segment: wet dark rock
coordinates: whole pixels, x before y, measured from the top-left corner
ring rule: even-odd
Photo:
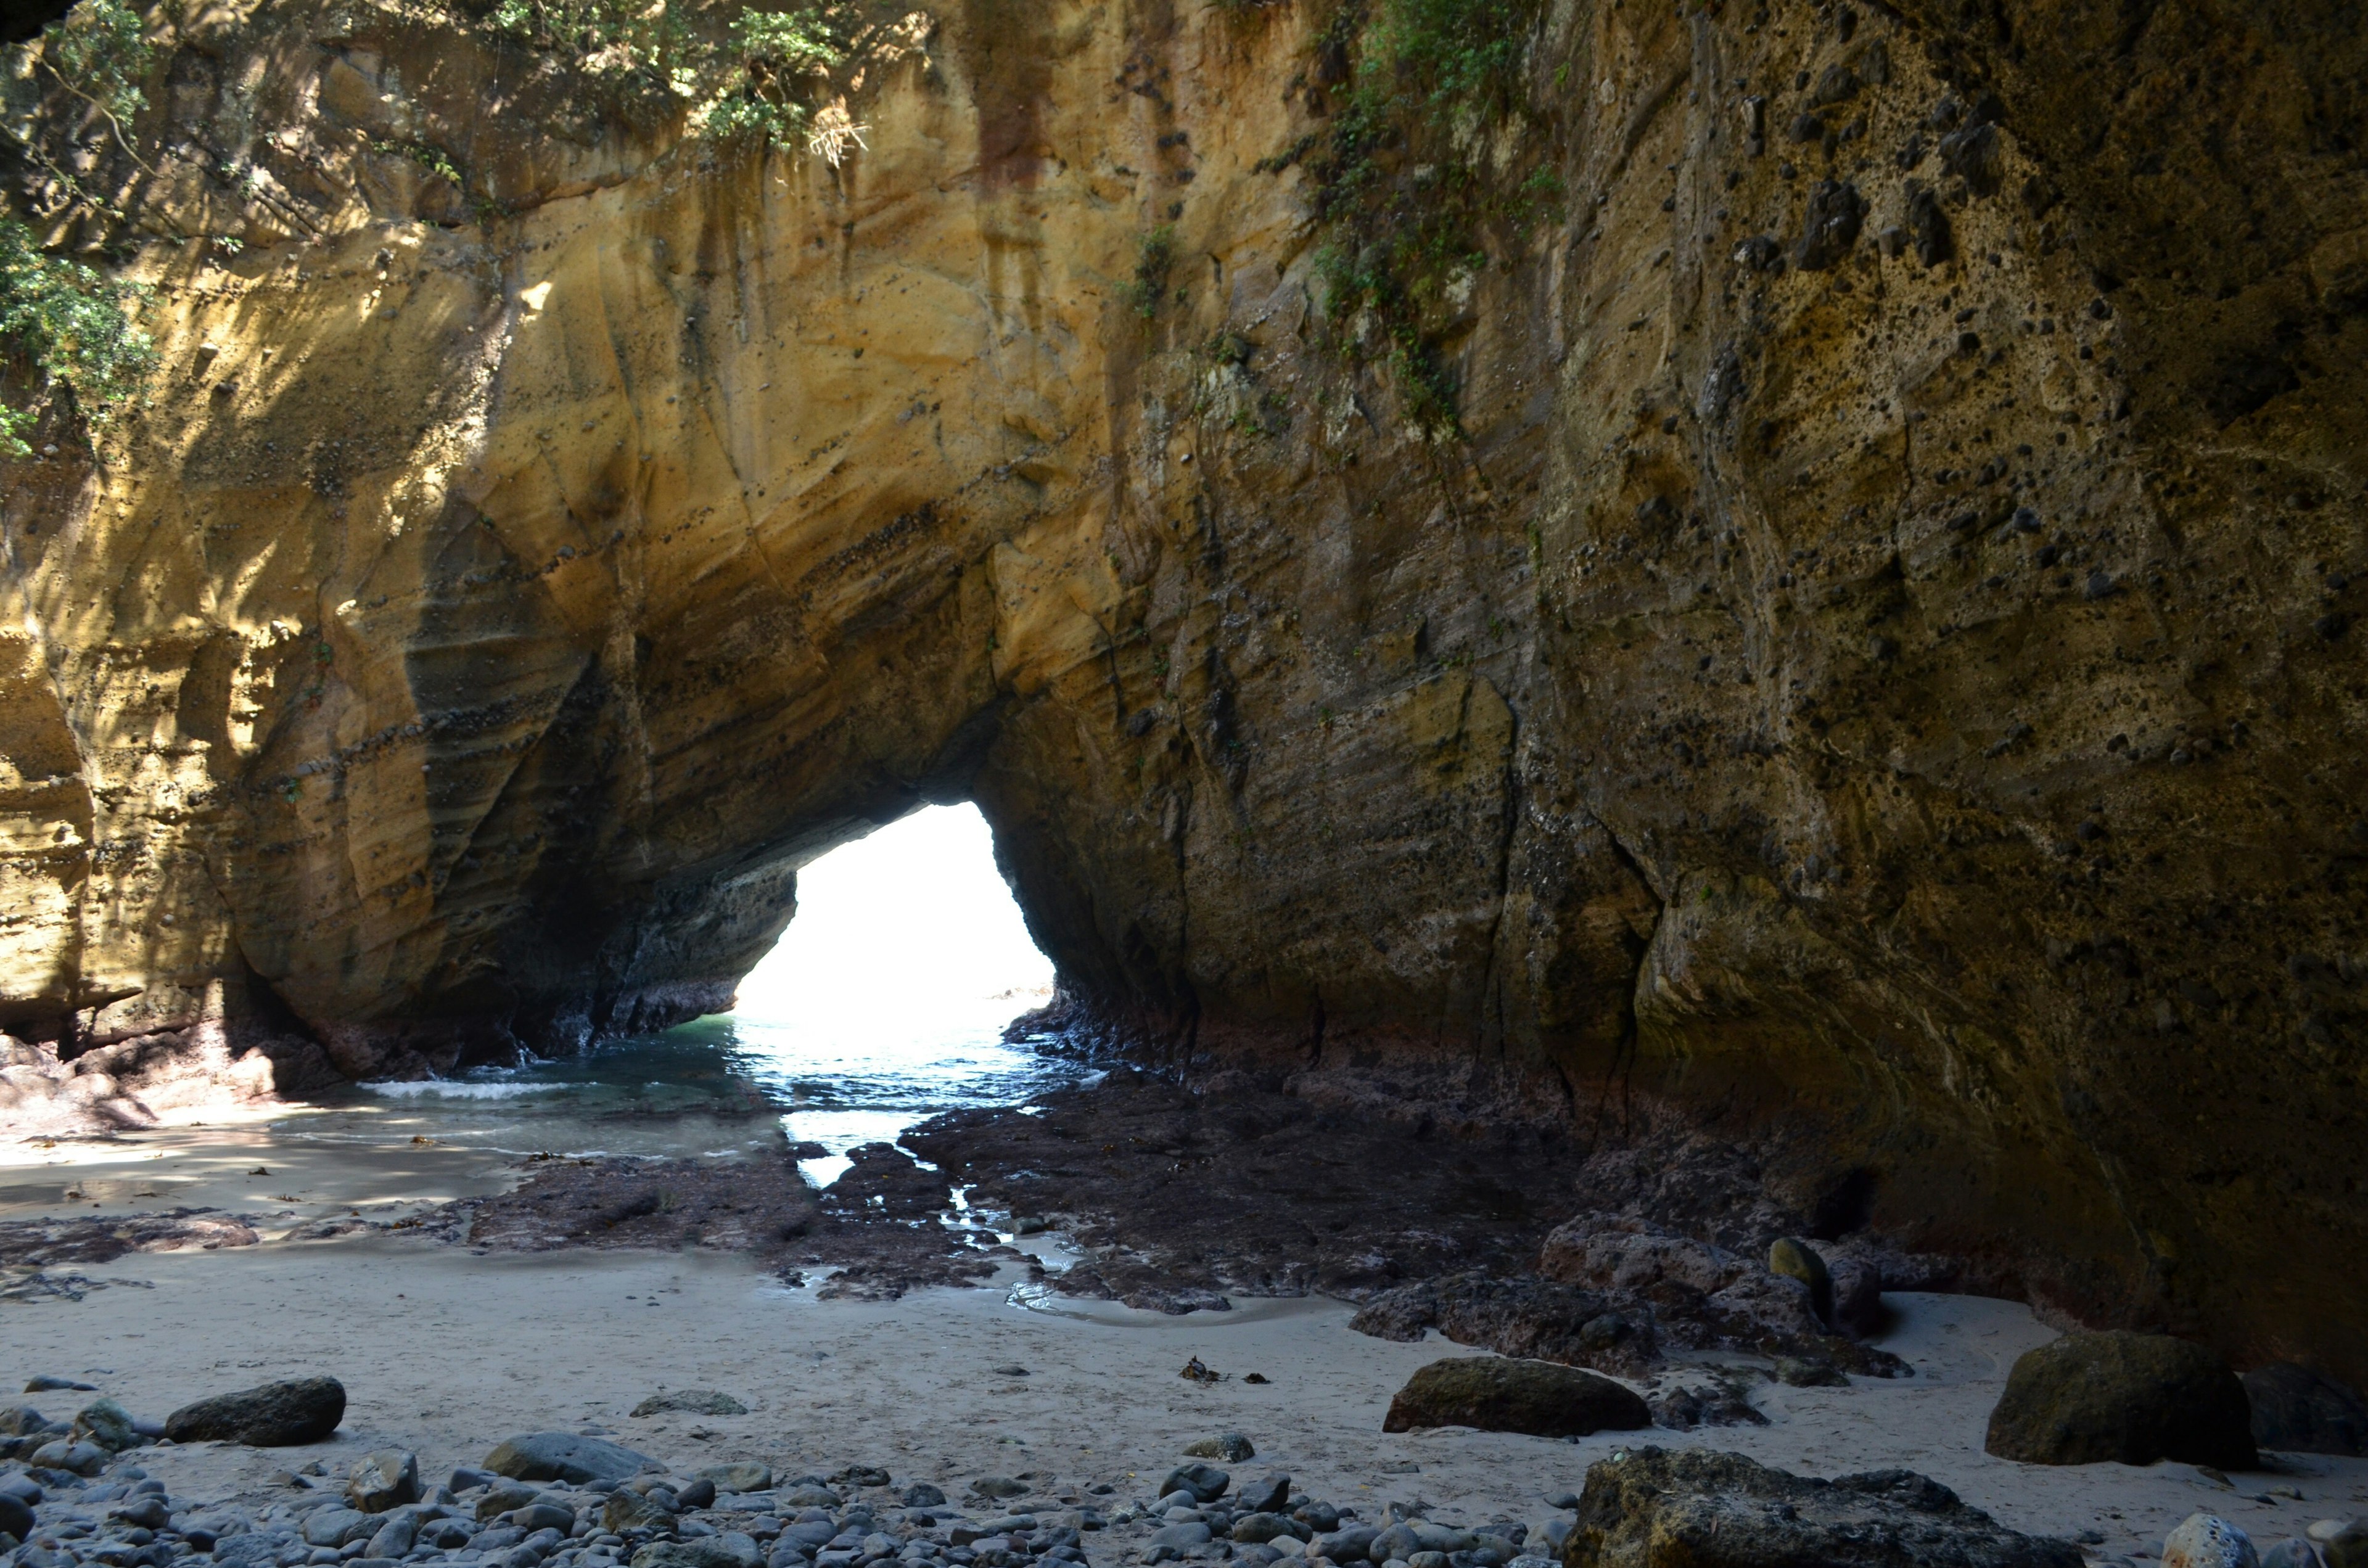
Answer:
[[[618,1444],[569,1433],[543,1432],[518,1436],[502,1442],[487,1455],[483,1467],[498,1474],[524,1481],[564,1481],[579,1483],[599,1481],[620,1482],[663,1468],[658,1461]]]
[[[17,1538],[20,1541],[31,1536],[34,1527],[34,1515],[31,1507],[17,1496],[0,1492],[0,1532]]]
[[[2203,1346],[2165,1335],[2113,1332],[2071,1334],[2019,1358],[1989,1420],[1985,1447],[1994,1456],[2032,1463],[2078,1464],[2109,1460],[2141,1466],[2167,1459],[2231,1470],[2252,1469],[2259,1463],[2246,1391],[2220,1357]]]
[[[1562,1560],[1566,1568],[1633,1568],[1681,1562],[1691,1568],[1778,1568],[1793,1564],[1845,1564],[1851,1568],[2081,1568],[2082,1555],[2071,1543],[2012,1532],[1926,1477],[1899,1469],[1826,1480],[1800,1477],[1730,1453],[1645,1448],[1592,1465]]]
[[[1851,183],[1821,180],[1812,188],[1804,210],[1803,235],[1792,252],[1794,265],[1808,272],[1829,268],[1847,256],[1860,236],[1869,206]]]
[[[2283,1361],[2248,1371],[2240,1380],[2249,1402],[2253,1437],[2260,1449],[2357,1456],[2368,1454],[2368,1403],[2358,1392],[2308,1367]]]
[[[1650,1413],[1641,1396],[1600,1375],[1552,1362],[1496,1358],[1455,1358],[1434,1362],[1419,1369],[1394,1397],[1383,1426],[1390,1433],[1452,1425],[1548,1437],[1578,1436],[1602,1430],[1632,1430],[1650,1426]]]
[[[1498,1277],[1469,1271],[1387,1291],[1373,1298],[1349,1321],[1351,1329],[1377,1337],[1405,1342],[1418,1342],[1430,1328],[1458,1343],[1494,1349],[1502,1355],[1634,1372],[1653,1364],[1659,1346],[1648,1315],[1639,1311],[1622,1317],[1613,1310],[1621,1303],[1606,1294],[1531,1276]],[[1621,1328],[1601,1327],[1590,1337],[1588,1327],[1614,1319]]]
[[[45,1268],[56,1265],[106,1263],[133,1253],[250,1246],[257,1244],[257,1233],[241,1219],[216,1210],[183,1208],[167,1211],[87,1219],[44,1219],[0,1222],[0,1265],[29,1265]]]
[[[1281,1472],[1270,1472],[1255,1481],[1243,1483],[1236,1492],[1235,1507],[1250,1512],[1279,1512],[1287,1508],[1292,1483],[1291,1475]]]
[[[1857,96],[1863,85],[1857,72],[1848,64],[1837,63],[1826,68],[1812,88],[1807,102],[1812,108],[1819,108],[1844,102]]]
[[[176,1442],[229,1441],[261,1447],[294,1446],[318,1441],[336,1430],[344,1414],[347,1395],[343,1384],[334,1378],[320,1377],[280,1381],[201,1400],[170,1413],[165,1423],[165,1435]]]

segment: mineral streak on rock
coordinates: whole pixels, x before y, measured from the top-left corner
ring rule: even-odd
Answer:
[[[136,1121],[189,1061],[258,1094],[320,1073],[413,1074],[714,1009],[790,918],[800,864],[923,800],[975,798],[1077,1019],[1186,1060],[1364,1067],[1422,1087],[1442,1128],[1543,1117],[1610,1139],[1656,1103],[1782,1132],[1801,1209],[1840,1191],[1913,1245],[1992,1259],[2044,1303],[2094,1320],[2191,1326],[2244,1364],[2288,1356],[2368,1378],[2362,909],[2368,227],[2340,116],[2368,46],[2335,0],[2271,0],[2265,10],[1902,0],[1842,28],[1812,8],[1548,7],[1507,88],[1521,129],[1404,160],[1560,192],[1529,231],[1490,216],[1417,327],[1437,375],[1418,387],[1328,294],[1314,199],[1340,78],[1317,68],[1331,7],[889,6],[846,88],[868,141],[841,162],[687,146],[674,124],[605,123],[563,73],[428,10],[277,0],[160,17],[140,170],[108,142],[81,176],[131,220],[59,217],[58,244],[128,254],[164,358],[148,399],[87,449],[65,428],[0,481],[0,1028],[47,1051],[0,1068],[0,1114]]]

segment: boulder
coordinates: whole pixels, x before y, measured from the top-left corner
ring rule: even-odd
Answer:
[[[2368,1519],[2355,1519],[2319,1543],[2320,1554],[2328,1568],[2368,1568]]]
[[[1651,1416],[1643,1398],[1626,1387],[1599,1374],[1554,1363],[1501,1358],[1453,1358],[1436,1361],[1419,1369],[1394,1397],[1383,1426],[1389,1433],[1452,1425],[1549,1437],[1579,1436],[1603,1430],[1634,1430],[1650,1426]]]
[[[578,1484],[602,1481],[620,1482],[641,1473],[664,1468],[658,1461],[618,1444],[569,1433],[543,1432],[517,1436],[503,1442],[487,1455],[483,1467],[499,1474],[524,1481],[564,1481]]]
[[[2247,1371],[2240,1380],[2250,1403],[2253,1437],[2260,1449],[2355,1456],[2368,1455],[2368,1404],[2357,1392],[2308,1367],[2286,1361]]]
[[[320,1377],[279,1381],[201,1400],[173,1412],[165,1422],[165,1435],[176,1442],[228,1441],[260,1447],[293,1446],[319,1441],[336,1429],[346,1408],[346,1390],[335,1378]]]
[[[2192,1514],[2167,1537],[2160,1561],[2163,1568],[2260,1568],[2259,1560],[2250,1540],[2243,1530],[2217,1517],[2199,1511]]]
[[[1782,1565],[1832,1564],[1856,1568],[2083,1568],[2080,1551],[2070,1543],[2007,1530],[1930,1479],[1899,1469],[1825,1480],[1802,1477],[1729,1453],[1647,1448],[1593,1464],[1561,1558],[1565,1568],[1778,1568]]]
[[[2071,1334],[2020,1357],[1990,1416],[1985,1448],[1995,1456],[2031,1463],[2078,1464],[2115,1460],[2131,1466],[2166,1459],[2236,1471],[2259,1464],[2247,1392],[2223,1360],[2203,1346],[2163,1335],[2112,1331]]]
[[[113,1400],[102,1398],[85,1406],[74,1417],[71,1430],[75,1439],[87,1441],[113,1452],[122,1452],[139,1445],[144,1440],[136,1429],[134,1421],[128,1411]]]
[[[345,1494],[351,1506],[364,1513],[378,1514],[418,1500],[420,1495],[416,1457],[404,1450],[384,1449],[371,1452],[354,1464]]]
[[[1770,1247],[1768,1267],[1772,1274],[1799,1280],[1808,1289],[1812,1310],[1821,1323],[1830,1325],[1834,1320],[1834,1282],[1822,1257],[1804,1242],[1790,1237],[1777,1239]]]

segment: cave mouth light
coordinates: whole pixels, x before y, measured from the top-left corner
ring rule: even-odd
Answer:
[[[816,858],[798,874],[797,912],[779,943],[742,981],[732,1017],[735,1066],[791,1108],[783,1121],[792,1140],[820,1142],[836,1156],[860,1142],[893,1140],[916,1121],[954,1106],[1019,1103],[1047,1085],[1048,1062],[1000,1038],[1008,1020],[1050,1000],[1054,968],[1034,944],[994,859],[991,830],[974,805],[924,808]],[[814,1174],[826,1181],[845,1162],[836,1157]]]

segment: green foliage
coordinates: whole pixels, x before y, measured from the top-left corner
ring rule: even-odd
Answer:
[[[1560,207],[1561,182],[1543,165],[1513,182],[1487,168],[1489,137],[1508,122],[1531,119],[1522,78],[1541,0],[1372,0],[1372,9],[1351,0],[1333,22],[1324,45],[1354,58],[1352,79],[1333,117],[1327,145],[1292,148],[1289,159],[1304,158],[1315,176],[1316,213],[1331,232],[1317,266],[1336,324],[1366,316],[1415,425],[1439,435],[1458,433],[1455,390],[1436,346],[1434,324],[1491,258],[1491,241],[1508,256]]]
[[[430,173],[448,181],[457,187],[465,187],[465,181],[460,170],[441,149],[422,142],[404,142],[379,139],[372,142],[373,151],[407,158]]]
[[[30,231],[16,218],[0,217],[0,344],[32,366],[48,381],[68,384],[84,416],[96,421],[132,391],[155,363],[156,354],[146,333],[133,324],[126,308],[139,290],[104,278],[91,268],[42,253]],[[17,459],[28,454],[22,437],[33,417],[29,411],[0,407],[0,453]]]
[[[720,142],[786,147],[806,132],[810,117],[809,85],[846,59],[846,44],[820,6],[810,5],[785,11],[748,10],[734,19],[721,44],[702,38],[683,20],[678,0],[498,0],[488,20],[494,30],[565,60],[575,69],[619,93],[629,108],[685,109],[691,132]]]
[[[41,60],[56,80],[113,120],[119,128],[147,107],[141,83],[152,58],[141,17],[121,0],[80,0],[63,18],[43,29]]]
[[[1166,296],[1167,283],[1177,258],[1176,232],[1173,224],[1163,224],[1139,238],[1137,262],[1133,278],[1123,292],[1138,315],[1147,321],[1156,317]]]

